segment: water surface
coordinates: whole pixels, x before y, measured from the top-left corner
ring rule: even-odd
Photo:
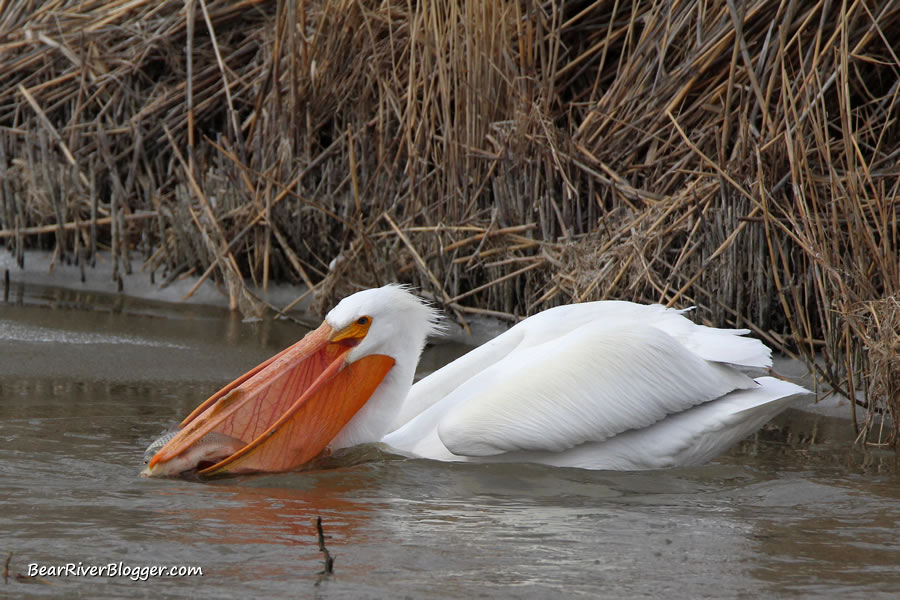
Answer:
[[[240,598],[253,597],[336,598],[767,598],[896,598],[900,583],[900,468],[895,453],[853,450],[849,424],[793,411],[709,466],[641,473],[598,472],[530,465],[473,465],[402,459],[373,448],[362,448],[337,468],[301,473],[241,477],[205,483],[138,478],[143,450],[159,433],[227,381],[302,336],[304,329],[287,321],[242,323],[221,309],[166,304],[35,286],[15,288],[0,305],[0,554],[13,553],[5,594],[56,597]],[[45,577],[41,582],[23,583],[13,577],[29,566],[119,564],[131,567],[184,565],[202,567],[202,577],[154,577],[142,582],[125,577]],[[336,557],[334,575],[325,579],[312,519],[322,516],[328,549]],[[429,348],[423,368],[432,369],[463,350],[458,344]]]

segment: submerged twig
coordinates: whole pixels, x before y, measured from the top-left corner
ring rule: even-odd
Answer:
[[[20,573],[16,573],[13,577],[16,582],[21,583],[33,583],[47,585],[53,585],[52,582],[42,577]],[[3,572],[4,584],[8,584],[10,577],[10,565],[13,554],[10,550],[5,561]]]
[[[314,522],[316,528],[318,545],[319,549],[324,555],[324,569],[317,574],[320,575],[317,585],[324,578],[333,574],[334,557],[329,552],[325,544],[325,537],[324,535],[321,516],[318,516]]]

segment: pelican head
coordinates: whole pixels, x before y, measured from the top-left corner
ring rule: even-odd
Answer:
[[[353,346],[347,356],[347,362],[353,362],[368,355],[379,354],[392,357],[399,366],[412,366],[414,371],[428,335],[439,331],[439,318],[436,311],[409,291],[408,287],[395,284],[361,291],[343,299],[326,315],[324,323],[335,332],[334,338],[352,340]]]
[[[379,440],[389,429],[411,385],[418,360],[427,337],[440,329],[437,313],[403,286],[391,285],[359,292],[342,300],[327,315],[321,326],[287,349],[228,384],[194,410],[180,425],[180,430],[151,459],[144,476],[179,476],[194,449],[224,435],[230,442],[224,458],[212,464],[197,463],[198,473],[203,476],[254,471],[283,471],[300,467],[325,451]]]

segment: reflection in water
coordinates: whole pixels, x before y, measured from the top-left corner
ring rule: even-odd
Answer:
[[[323,477],[308,472],[304,478],[310,488],[301,489],[243,486],[241,481],[208,486],[216,497],[216,507],[191,508],[178,514],[178,521],[183,519],[219,530],[214,543],[234,544],[317,545],[313,521],[317,515],[322,517],[329,535],[345,543],[353,543],[366,529],[366,520],[370,517],[374,507],[351,501],[347,497],[354,495],[360,484],[359,472],[344,478]],[[183,487],[178,493],[186,492]]]
[[[0,321],[17,334],[0,340],[0,520],[5,552],[13,551],[12,570],[23,572],[29,563],[48,564],[201,565],[203,578],[162,578],[136,583],[123,579],[53,578],[51,586],[29,586],[30,595],[130,598],[135,596],[220,598],[263,597],[373,598],[718,597],[894,598],[900,582],[900,544],[896,539],[900,501],[900,471],[896,453],[855,449],[846,423],[791,412],[713,464],[697,468],[641,473],[594,472],[532,465],[448,464],[394,457],[373,445],[335,458],[329,469],[198,482],[139,479],[142,451],[162,430],[227,381],[301,336],[304,330],[286,322],[241,323],[217,309],[170,306],[95,295],[78,297],[44,289],[37,299],[11,289],[10,303],[0,305]],[[334,577],[316,586],[322,565],[312,521],[322,516],[329,549],[336,558]],[[424,367],[429,370],[461,352],[459,345],[430,348]]]

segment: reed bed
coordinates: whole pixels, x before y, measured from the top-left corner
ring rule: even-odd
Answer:
[[[188,274],[216,280],[234,307],[249,315],[266,309],[252,291],[274,280],[305,282],[320,309],[353,290],[392,281],[411,282],[465,324],[474,313],[514,320],[552,305],[605,298],[701,307],[695,314],[709,323],[747,327],[784,352],[820,361],[817,372],[827,383],[865,406],[856,424],[866,443],[896,445],[900,415],[900,251],[898,247],[900,3],[723,1],[661,2],[489,0],[333,1],[196,0],[184,2],[53,0],[0,2],[0,62],[5,82],[0,91],[0,238],[22,261],[26,247],[55,248],[57,260],[94,264],[98,248],[111,250],[114,276],[138,268],[165,283]]]

